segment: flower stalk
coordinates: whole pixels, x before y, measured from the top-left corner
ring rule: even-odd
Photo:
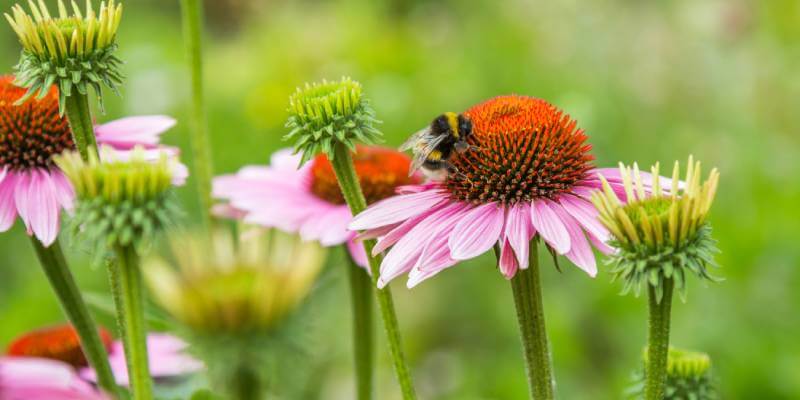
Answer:
[[[648,295],[649,305],[649,325],[648,344],[645,371],[645,400],[660,400],[664,399],[667,376],[667,364],[669,348],[670,317],[674,282],[670,280],[664,281],[663,296],[659,301],[655,288],[649,287]]]
[[[75,145],[83,160],[88,161],[90,152],[97,154],[97,147],[90,108],[87,95],[75,93],[65,99],[65,111],[70,127]]]
[[[120,287],[122,309],[117,309],[119,325],[123,327],[122,333],[129,378],[134,400],[153,400],[152,381],[149,371],[146,337],[146,325],[144,315],[144,290],[139,258],[138,254],[132,245],[116,247],[117,263],[111,267],[119,270],[111,276],[120,280],[114,284]]]
[[[513,295],[516,308],[526,367],[526,372],[531,399],[540,400],[554,399],[554,380],[552,370],[552,364],[545,325],[538,258],[538,247],[534,241],[531,246],[529,268],[519,270],[511,281]]]
[[[77,333],[81,343],[81,347],[88,363],[96,372],[99,386],[108,393],[116,395],[119,391],[109,364],[107,351],[100,337],[95,323],[83,299],[70,271],[58,241],[46,248],[37,238],[32,236],[31,240],[39,260],[50,284],[57,296],[63,310]]]
[[[399,327],[393,303],[393,299],[389,287],[382,289],[377,289],[380,270],[381,256],[372,256],[372,250],[375,245],[375,240],[365,240],[364,244],[371,273],[371,278],[376,294],[393,363],[404,400],[416,399],[416,394],[403,350]],[[351,154],[347,146],[342,143],[336,143],[333,148],[333,152],[329,157],[344,197],[353,215],[356,215],[366,209],[366,201],[361,189],[355,170]]]
[[[182,12],[182,21],[191,76],[191,87],[190,140],[192,148],[195,174],[202,212],[202,221],[206,227],[211,227],[211,211],[212,205],[211,184],[213,169],[210,147],[203,80],[202,45],[203,17],[202,3],[198,0],[181,0]]]
[[[370,278],[345,249],[349,261],[347,266],[350,284],[351,302],[353,317],[353,342],[356,377],[356,391],[358,400],[368,400],[372,398],[373,392],[373,369],[374,357],[373,353],[374,343],[373,310],[373,297],[371,288],[372,282]]]

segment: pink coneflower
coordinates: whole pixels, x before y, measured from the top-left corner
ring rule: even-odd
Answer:
[[[242,216],[245,222],[299,233],[304,240],[318,241],[326,247],[346,243],[354,260],[361,266],[366,266],[367,262],[363,247],[354,241],[356,234],[347,230],[347,226],[352,216],[342,195],[332,167],[326,156],[321,155],[299,167],[300,156],[292,156],[290,150],[280,150],[273,155],[269,167],[252,166],[243,168],[237,174],[218,177],[214,180],[213,195],[228,202],[215,209],[217,215],[231,217]],[[353,157],[357,174],[366,198],[370,204],[393,195],[397,187],[417,183],[417,176],[409,176],[410,159],[407,155],[385,148],[359,145]]]
[[[57,400],[109,400],[110,398],[96,389],[89,383],[79,377],[74,369],[68,364],[56,360],[31,357],[0,357],[0,397],[4,400],[34,400],[38,399]]]
[[[374,253],[383,252],[391,247],[382,263],[379,285],[383,287],[392,279],[404,273],[409,273],[408,287],[412,287],[460,261],[476,257],[496,246],[499,250],[499,270],[507,279],[513,278],[519,268],[528,269],[531,240],[538,235],[551,250],[566,257],[591,276],[596,276],[597,267],[590,243],[604,253],[612,250],[604,243],[609,237],[608,232],[597,219],[597,212],[589,200],[592,191],[602,186],[597,174],[603,174],[615,190],[624,197],[622,181],[616,169],[594,169],[586,136],[570,117],[546,101],[524,96],[501,96],[477,105],[465,112],[474,125],[470,143],[479,148],[455,155],[451,162],[457,170],[443,181],[409,188],[397,196],[380,201],[355,217],[349,226],[353,230],[363,230],[363,237],[379,238]]]
[[[79,371],[79,376],[92,383],[96,382],[96,373],[88,365],[82,350],[76,330],[70,324],[62,324],[39,329],[27,333],[14,340],[8,347],[7,356],[19,359],[47,359],[61,362]],[[172,378],[203,370],[203,364],[186,353],[187,343],[171,335],[151,333],[147,337],[151,375],[155,378]],[[109,362],[118,385],[127,386],[129,382],[122,341],[113,341],[110,333],[101,327],[99,332],[103,342],[109,353]]]
[[[10,229],[18,214],[25,225],[29,235],[35,235],[46,247],[54,242],[59,231],[61,209],[72,209],[74,194],[72,186],[52,161],[53,156],[75,148],[67,119],[59,115],[57,90],[54,86],[42,99],[29,99],[17,107],[14,103],[25,94],[26,90],[13,85],[13,76],[1,76],[0,81],[0,233]],[[96,127],[98,145],[112,147],[123,157],[136,145],[144,147],[148,156],[156,160],[161,152],[167,152],[175,169],[175,184],[182,184],[186,177],[186,168],[177,161],[178,150],[158,145],[158,136],[175,123],[170,118],[159,116],[126,118]]]

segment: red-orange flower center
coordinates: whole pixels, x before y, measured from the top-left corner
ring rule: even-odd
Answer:
[[[404,185],[419,183],[419,179],[414,176],[409,177],[409,171],[411,160],[407,155],[387,148],[367,146],[357,146],[357,151],[353,155],[354,164],[366,201],[370,204],[391,196],[395,194],[395,188]],[[330,162],[325,155],[319,155],[312,161],[311,172],[311,190],[316,196],[334,204],[345,204],[345,202]]]
[[[57,88],[53,87],[43,99],[30,99],[18,106],[14,104],[25,94],[26,90],[13,85],[14,78],[10,76],[1,76],[0,81],[0,168],[6,166],[12,169],[25,169],[41,167],[50,167],[52,163],[52,156],[61,153],[65,150],[74,148],[70,129],[66,118],[59,115],[58,98]]]
[[[465,112],[474,125],[469,142],[479,148],[455,154],[450,162],[457,169],[449,175],[445,183],[453,198],[474,203],[500,202],[510,204],[522,201],[528,202],[536,198],[552,198],[571,189],[592,167],[593,158],[589,153],[591,146],[585,143],[587,137],[570,117],[544,100],[515,95],[497,97],[475,106]]]
[[[76,367],[80,367],[88,365],[87,361],[82,351],[76,330],[71,325],[65,324],[33,331],[18,338],[10,344],[7,352],[10,356],[33,357],[48,358],[65,362]],[[110,349],[112,341],[111,334],[106,330],[100,327],[99,331],[101,339],[106,349]]]

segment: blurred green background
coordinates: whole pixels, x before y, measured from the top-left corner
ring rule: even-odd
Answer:
[[[281,147],[288,95],[304,81],[348,75],[362,82],[383,124],[388,144],[395,146],[441,111],[462,109],[495,95],[515,93],[542,97],[569,112],[589,134],[598,166],[637,161],[642,165],[685,159],[690,153],[723,173],[712,220],[722,253],[718,258],[723,284],[691,284],[687,302],[674,305],[673,344],[710,353],[724,399],[800,399],[800,271],[800,134],[800,3],[795,0],[680,0],[654,3],[623,0],[532,2],[520,0],[433,1],[421,0],[300,1],[208,0],[207,83],[215,167],[217,174],[231,172],[246,164],[265,163],[270,153]],[[399,279],[394,286],[404,338],[422,399],[524,399],[526,390],[510,286],[494,268],[489,254],[451,269],[410,292]],[[594,280],[570,265],[561,273],[545,267],[545,305],[560,399],[620,399],[639,360],[645,337],[646,304],[643,298],[621,297],[604,269]],[[131,114],[160,113],[176,116],[180,123],[164,140],[188,150],[186,123],[188,84],[177,1],[128,0],[119,41],[128,79],[121,98],[109,95],[107,112],[99,122]],[[0,346],[22,331],[63,319],[19,223],[0,237]],[[322,318],[313,327],[323,333],[315,358],[329,363],[320,391],[323,399],[351,398],[349,298],[335,259],[323,293],[333,298],[317,311]],[[105,271],[89,267],[78,243],[69,254],[82,288],[105,291]],[[399,398],[384,346],[380,343],[379,399]],[[3,72],[10,72],[20,49],[10,28],[2,24],[0,39]],[[198,212],[192,181],[180,191],[190,213]],[[1,10],[9,10],[13,1],[0,0]]]

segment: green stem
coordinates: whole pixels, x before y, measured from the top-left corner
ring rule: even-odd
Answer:
[[[516,308],[518,321],[526,366],[526,372],[531,398],[537,400],[549,400],[554,399],[554,380],[552,370],[552,364],[545,325],[538,258],[538,246],[534,240],[531,244],[529,268],[525,269],[520,269],[511,281],[512,290]]]
[[[347,267],[350,279],[351,303],[353,318],[352,334],[356,374],[357,400],[368,400],[372,398],[373,390],[373,350],[374,344],[373,335],[373,309],[372,282],[365,270],[355,263],[346,247],[342,245],[350,262]]]
[[[196,181],[202,209],[202,220],[206,227],[211,227],[212,218],[211,213],[212,202],[211,189],[211,183],[213,171],[205,102],[205,94],[203,84],[202,44],[203,16],[202,4],[200,0],[181,0],[182,10],[182,21],[191,76],[191,84],[192,100],[190,116],[190,135]]]
[[[232,376],[231,387],[231,397],[235,400],[258,400],[262,398],[261,390],[262,390],[260,379],[257,372],[252,369],[249,365],[241,364]]]
[[[383,289],[377,289],[381,257],[372,255],[372,250],[375,245],[375,240],[365,240],[364,245],[370,267],[372,283],[376,295],[396,374],[404,400],[416,399],[416,396],[407,362],[403,352],[398,323],[393,303],[391,292],[388,286]],[[361,189],[350,152],[344,144],[338,142],[334,147],[333,152],[330,156],[332,165],[344,197],[353,215],[357,215],[366,208],[366,202]]]
[[[97,154],[97,146],[94,131],[93,123],[87,95],[81,94],[76,92],[65,98],[65,104],[66,114],[72,133],[74,142],[84,161],[88,161],[90,152]]]
[[[99,336],[96,324],[83,300],[79,290],[69,269],[58,241],[54,242],[50,247],[45,247],[33,236],[31,239],[38,258],[49,281],[60,302],[62,308],[78,335],[82,348],[87,360],[96,372],[99,386],[111,394],[118,394],[118,388],[109,364],[107,351]]]
[[[116,248],[117,258],[116,268],[119,270],[112,274],[112,279],[117,279],[122,298],[122,309],[117,309],[119,324],[124,327],[122,332],[130,385],[135,400],[153,400],[152,383],[149,371],[146,337],[146,325],[144,315],[144,291],[138,254],[133,246],[125,246]]]
[[[663,282],[663,295],[659,302],[656,290],[648,284],[649,310],[649,328],[646,369],[645,398],[649,400],[662,400],[664,396],[665,385],[667,376],[667,364],[669,344],[670,318],[672,298],[674,283],[671,278]]]

